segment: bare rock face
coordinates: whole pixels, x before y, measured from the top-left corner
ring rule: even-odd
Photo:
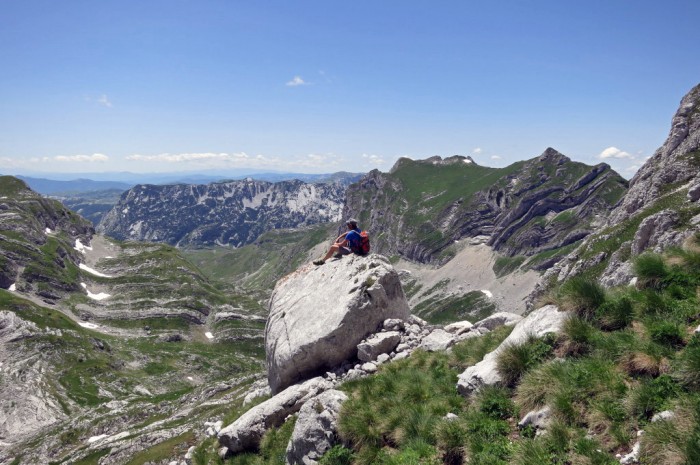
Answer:
[[[287,448],[286,455],[287,464],[294,465],[313,465],[331,448],[339,442],[337,436],[337,422],[342,404],[347,399],[347,395],[341,391],[335,390],[328,390],[310,400],[301,408],[291,437]]]
[[[307,401],[322,392],[331,388],[332,384],[322,378],[318,377],[309,380],[301,384],[289,387],[280,393],[246,412],[233,423],[225,427],[218,433],[219,443],[233,453],[257,449],[264,434],[269,428],[280,426],[285,420],[288,415],[298,412]]]
[[[636,233],[631,247],[632,255],[638,255],[647,249],[658,247],[661,249],[669,243],[673,243],[675,238],[672,229],[679,221],[678,213],[672,210],[664,210],[644,219],[640,225]]]
[[[380,329],[384,321],[391,318],[405,320],[409,318],[409,309],[397,274],[386,258],[374,254],[364,257],[350,255],[338,260],[331,260],[322,266],[306,265],[278,282],[270,301],[270,310],[265,332],[265,339],[268,379],[273,393],[277,393],[289,385],[335,367],[345,361],[356,357],[358,344],[369,335]]]
[[[682,100],[680,106],[672,120],[672,126],[668,137],[665,142],[639,170],[631,180],[629,190],[619,205],[614,209],[609,218],[609,224],[616,224],[634,215],[642,209],[657,200],[668,187],[686,182],[697,175],[700,144],[700,84],[691,90]]]
[[[486,355],[482,361],[466,369],[458,378],[457,388],[460,394],[467,396],[485,386],[492,386],[500,383],[502,379],[497,369],[497,358],[500,352],[510,345],[519,345],[525,342],[530,335],[541,337],[550,332],[555,333],[559,332],[568,315],[566,312],[560,312],[556,306],[549,305],[536,310],[516,324],[510,335],[493,351]]]

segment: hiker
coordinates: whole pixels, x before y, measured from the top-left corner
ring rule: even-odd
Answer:
[[[336,258],[353,253],[360,255],[366,255],[369,251],[369,239],[366,232],[362,232],[358,227],[357,219],[351,218],[346,221],[348,231],[337,238],[323,259],[313,261],[313,265],[323,265],[332,255]]]

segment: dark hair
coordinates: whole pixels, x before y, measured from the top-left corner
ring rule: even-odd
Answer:
[[[355,227],[357,227],[358,222],[357,221],[356,219],[352,218],[351,218],[347,220],[345,224],[348,225]]]

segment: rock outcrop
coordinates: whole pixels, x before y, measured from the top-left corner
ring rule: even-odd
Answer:
[[[673,118],[669,135],[664,143],[645,164],[641,167],[630,181],[629,190],[620,203],[609,216],[609,224],[614,225],[636,214],[659,199],[661,195],[668,192],[669,188],[680,187],[684,184],[690,182],[695,178],[695,184],[700,176],[700,84],[684,96],[676,113]]]
[[[356,357],[358,344],[369,335],[377,332],[386,319],[408,319],[409,309],[397,274],[384,257],[375,254],[364,257],[350,255],[338,260],[332,260],[321,266],[307,265],[279,281],[270,300],[270,310],[265,332],[265,339],[268,379],[273,393],[279,392],[287,386],[316,374],[335,367],[345,361]]]
[[[276,183],[248,179],[204,185],[138,185],[123,194],[118,202],[104,217],[96,230],[117,239],[168,243],[172,245],[224,245],[238,247],[251,243],[264,232],[275,229],[290,228],[319,223],[338,221],[341,213],[345,187],[339,184],[309,184],[299,181],[284,181]],[[170,220],[174,217],[179,218],[176,225]]]
[[[233,423],[220,430],[218,434],[219,442],[222,446],[227,447],[230,453],[235,453],[247,450],[253,450],[257,448],[262,437],[269,428],[280,426],[290,414],[298,412],[305,403],[322,392],[331,388],[332,384],[322,378],[318,377],[306,381],[298,385],[291,386],[272,398],[250,409]]]
[[[307,402],[301,409],[298,416],[287,448],[286,455],[287,465],[313,465],[331,448],[339,442],[337,435],[337,422],[342,404],[347,399],[347,395],[341,391],[335,390],[328,390]]]
[[[565,312],[560,312],[556,306],[549,305],[536,310],[516,324],[512,332],[496,349],[485,356],[482,361],[466,369],[458,378],[457,389],[463,395],[467,396],[485,386],[491,386],[499,384],[502,379],[497,368],[497,357],[507,346],[523,344],[530,336],[541,337],[548,333],[558,333],[566,319],[569,315]]]

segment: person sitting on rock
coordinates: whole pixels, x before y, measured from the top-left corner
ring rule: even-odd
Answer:
[[[357,219],[351,218],[346,221],[346,224],[348,231],[337,238],[323,259],[316,260],[312,263],[315,265],[322,265],[332,256],[339,258],[345,255],[354,253],[360,255],[364,255],[365,254],[362,249],[362,240],[361,231],[358,227]]]

